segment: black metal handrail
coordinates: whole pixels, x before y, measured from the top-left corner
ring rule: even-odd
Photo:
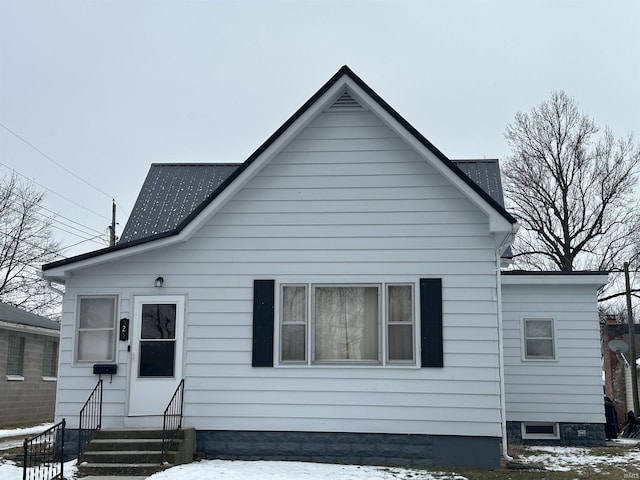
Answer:
[[[64,442],[66,422],[64,418],[62,421],[34,437],[25,439],[23,445],[24,450],[23,457],[23,480],[29,480],[33,479],[40,480],[63,479],[64,451]]]
[[[79,417],[78,434],[78,457],[84,452],[86,444],[91,438],[94,431],[101,429],[102,419],[102,379],[100,379],[80,411]]]
[[[184,379],[182,379],[175,391],[164,412],[162,439],[162,445],[161,464],[164,463],[171,444],[175,438],[178,430],[182,427],[183,406],[184,384]]]

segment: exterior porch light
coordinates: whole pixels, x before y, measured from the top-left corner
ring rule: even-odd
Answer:
[[[159,288],[163,286],[164,280],[165,279],[161,276],[158,276],[155,280],[155,287]]]

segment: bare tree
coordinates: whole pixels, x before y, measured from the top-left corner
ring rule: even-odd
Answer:
[[[38,275],[41,265],[55,260],[60,257],[60,245],[55,240],[51,230],[51,218],[40,213],[40,208],[44,195],[31,185],[19,182],[15,175],[8,177],[0,177],[0,301],[17,306],[31,312],[43,315],[51,315],[59,311],[60,297],[48,288],[45,281]]]
[[[513,123],[507,126],[505,136],[513,152],[503,165],[507,206],[523,226],[514,245],[514,260],[516,265],[524,268],[568,271],[579,270],[616,270],[638,253],[638,234],[640,230],[640,202],[634,195],[640,163],[640,146],[635,144],[632,133],[617,140],[607,127],[602,132],[591,118],[579,112],[577,103],[564,92],[553,92],[550,99],[533,108],[530,113],[518,113]]]

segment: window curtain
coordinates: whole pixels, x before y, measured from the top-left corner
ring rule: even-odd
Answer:
[[[306,342],[306,311],[307,307],[305,286],[283,286],[282,314],[281,349],[281,361],[302,361],[306,360],[305,348]]]
[[[378,322],[379,314],[378,287],[316,287],[314,298],[315,321],[314,325],[315,343],[315,360],[321,361],[344,360],[378,360]]]
[[[113,361],[115,303],[114,298],[108,298],[82,298],[80,301],[80,306],[77,359],[81,361]]]

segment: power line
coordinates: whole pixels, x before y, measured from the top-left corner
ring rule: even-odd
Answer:
[[[83,238],[87,238],[87,236],[101,235],[105,235],[105,232],[91,228],[57,213],[39,204],[36,209],[32,210],[32,213],[40,217],[49,225],[53,228],[56,228],[64,232]],[[23,212],[19,207],[16,207],[16,203],[14,200],[13,205],[7,203],[7,208],[11,210],[20,216]],[[57,226],[55,222],[59,223],[64,226],[75,230],[81,233],[71,232],[62,228]],[[40,209],[50,212],[53,216],[48,216],[40,212]],[[63,218],[76,225],[67,224],[57,217]],[[81,226],[81,228],[79,228],[75,225]]]
[[[104,195],[112,199],[120,208],[125,215],[128,215],[128,213],[115,199],[112,195],[110,195],[86,180],[62,165],[21,136],[0,122],[0,126],[9,133],[27,145],[53,163],[57,166],[78,179],[87,185]]]
[[[37,152],[49,160],[57,166],[76,178],[97,191],[101,193],[109,198],[113,197],[102,190],[65,167],[59,163],[21,136],[0,122],[0,126],[12,135],[17,138]]]
[[[111,219],[72,200],[50,189],[30,178],[24,175],[17,171],[13,168],[1,162],[0,161],[0,165],[15,173],[47,191],[91,213],[109,221],[112,220]]]
[[[52,254],[57,256],[61,256],[59,252],[48,249],[30,242],[22,238],[17,237],[6,232],[0,231],[0,235],[1,234],[14,240],[18,240],[20,242],[30,246],[37,249],[42,250],[43,253],[48,254]]]

